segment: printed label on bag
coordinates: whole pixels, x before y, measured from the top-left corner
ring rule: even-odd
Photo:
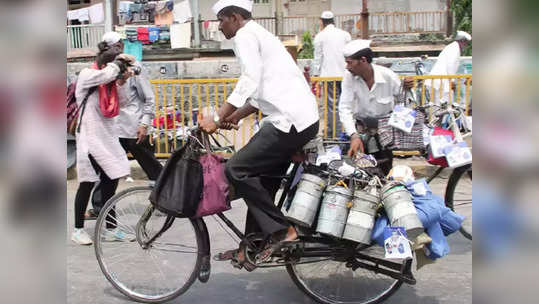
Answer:
[[[460,142],[456,144],[449,146],[444,149],[449,166],[452,168],[458,167],[472,163],[472,155],[471,151],[467,146],[466,142]]]
[[[412,254],[410,244],[406,236],[406,232],[404,227],[384,227],[384,237],[385,259],[401,259],[412,258]]]
[[[390,117],[388,124],[395,128],[399,129],[407,133],[410,133],[414,124],[417,114],[415,110],[398,105],[394,109]]]
[[[445,148],[451,145],[452,144],[452,140],[451,136],[447,135],[434,135],[430,137],[430,141],[431,151],[434,158],[437,158],[445,156]]]

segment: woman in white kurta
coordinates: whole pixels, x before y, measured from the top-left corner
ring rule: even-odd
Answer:
[[[112,92],[121,80],[116,81],[121,73],[123,78],[127,78],[130,73],[124,61],[115,60],[124,47],[117,33],[106,33],[102,41],[98,46],[100,51],[96,58],[95,67],[83,69],[80,73],[77,81],[76,90],[77,103],[81,106],[79,117],[79,128],[76,133],[77,159],[77,169],[79,185],[75,200],[75,230],[72,235],[72,239],[76,244],[87,245],[92,243],[91,239],[83,229],[84,225],[84,215],[92,189],[98,180],[102,186],[103,200],[106,201],[115,194],[118,183],[118,179],[130,173],[129,163],[125,152],[121,146],[116,131],[113,114],[108,114],[109,117],[105,117],[100,106],[101,95],[113,95]],[[89,95],[85,107],[81,105],[90,88],[111,83],[111,87],[104,90],[96,89]],[[116,226],[110,223],[106,226],[111,229],[111,236],[115,236],[118,231],[112,229]],[[118,95],[123,90],[116,88]],[[115,212],[111,212],[113,217]],[[113,99],[104,99],[110,101]]]

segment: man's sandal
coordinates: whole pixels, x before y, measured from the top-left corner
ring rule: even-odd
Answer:
[[[255,258],[257,264],[261,263],[268,262],[274,253],[278,252],[284,247],[297,243],[299,243],[299,239],[294,239],[296,240],[287,241],[283,241],[285,240],[278,242],[270,243],[266,246],[264,250],[257,254]]]
[[[212,258],[216,261],[225,261],[230,260],[233,267],[239,269],[246,268],[244,269],[250,272],[256,269],[256,265],[253,264],[245,260],[245,258],[244,258],[240,260],[238,256],[238,253],[240,249],[232,249],[234,250],[230,250],[223,252],[219,253]]]
[[[241,270],[243,267],[246,271],[250,272],[254,271],[257,267],[256,265],[251,263],[247,261],[245,256],[240,260],[238,256],[238,252],[236,251],[234,258],[231,261],[231,263],[233,267]]]

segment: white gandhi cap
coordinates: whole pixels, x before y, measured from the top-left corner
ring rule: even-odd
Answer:
[[[323,19],[332,19],[334,18],[334,14],[330,11],[326,11],[322,12],[322,13],[320,18]]]
[[[108,32],[104,34],[102,38],[102,41],[107,43],[109,46],[114,44],[120,41],[121,40],[121,36],[119,33],[115,32]]]
[[[244,9],[250,12],[252,11],[253,4],[253,0],[219,0],[212,8],[213,12],[217,15],[223,8],[230,6],[236,6]]]
[[[350,42],[344,47],[343,51],[343,55],[346,57],[352,56],[353,55],[359,51],[365,49],[370,48],[371,40],[367,40],[359,39],[358,40],[354,40]]]
[[[455,40],[464,40],[471,41],[472,39],[471,35],[469,33],[462,31],[457,31],[455,38]]]

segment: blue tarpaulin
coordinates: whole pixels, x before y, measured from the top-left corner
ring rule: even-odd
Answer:
[[[431,190],[426,183],[424,179],[420,179],[406,185],[408,190],[411,194],[419,218],[424,227],[427,234],[432,238],[432,242],[427,245],[427,256],[433,259],[443,257],[449,253],[449,246],[445,237],[446,236],[457,231],[460,227],[464,218],[451,210],[445,206],[444,201],[440,196],[433,194]],[[390,225],[387,215],[383,214],[376,221],[372,233],[372,239],[382,247],[384,243],[384,236],[383,234],[384,228]],[[414,184],[424,184],[419,186],[425,190],[424,193],[417,193]]]

